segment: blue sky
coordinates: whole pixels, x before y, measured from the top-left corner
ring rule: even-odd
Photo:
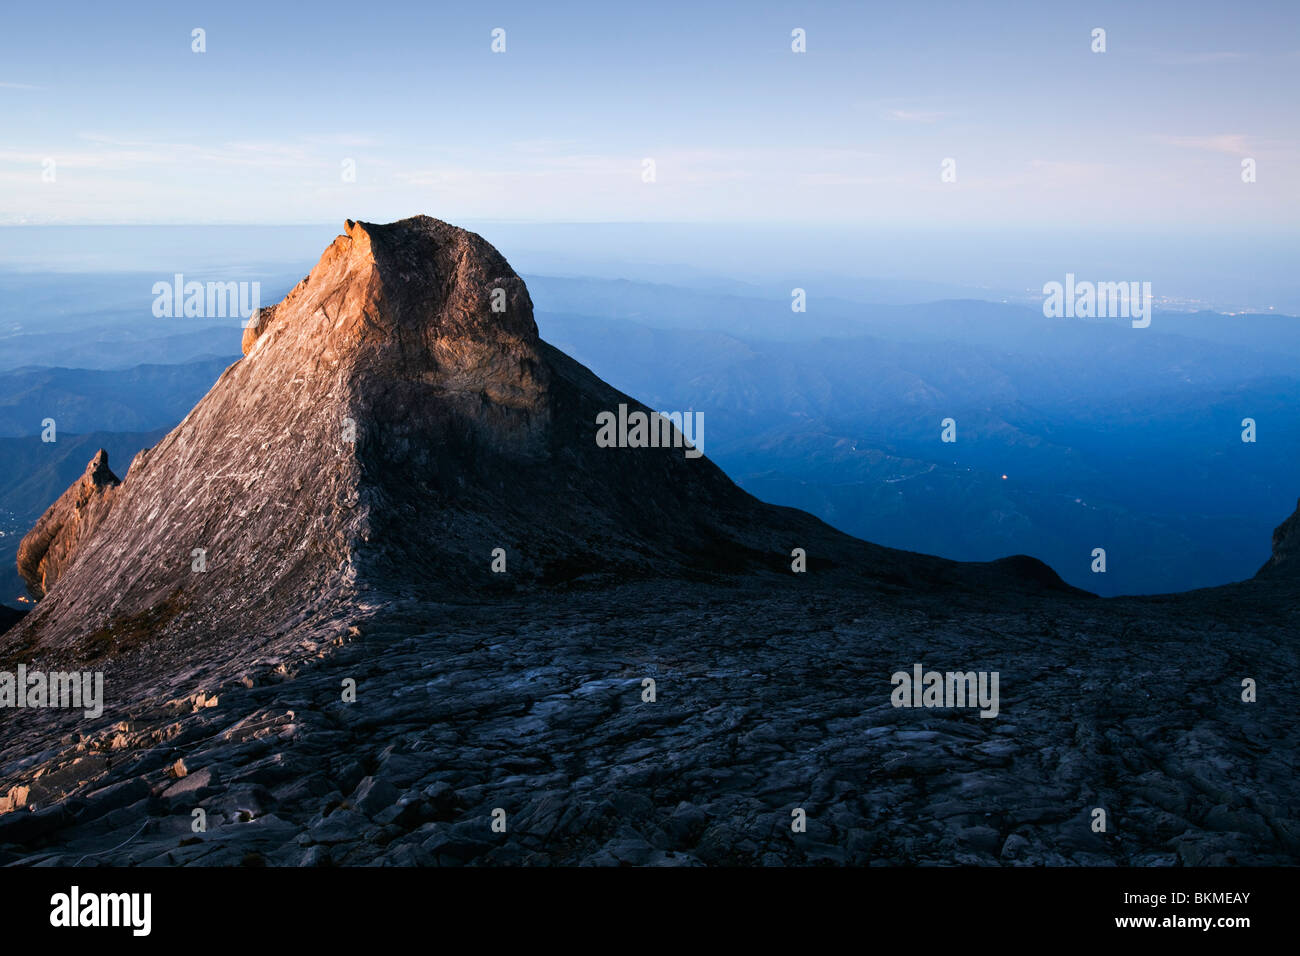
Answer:
[[[7,5],[0,42],[0,223],[270,223],[387,220],[423,211],[450,220],[859,224],[925,229],[1132,228],[1290,232],[1300,210],[1300,3],[1183,3],[609,4],[268,3]],[[1242,184],[1239,163],[1255,158],[1258,182]],[[807,53],[792,54],[790,32],[807,31]],[[1105,54],[1089,50],[1094,27],[1107,30]],[[191,52],[191,30],[205,29],[207,53]],[[491,30],[506,30],[506,53],[491,53]],[[956,182],[940,182],[941,162],[956,159]],[[646,158],[655,160],[656,182],[642,182]],[[342,179],[346,160],[355,162],[356,182]],[[41,181],[48,159],[54,159],[54,182]]]

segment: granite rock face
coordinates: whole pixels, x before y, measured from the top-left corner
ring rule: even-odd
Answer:
[[[22,639],[46,654],[75,662],[145,643],[172,662],[187,658],[195,633],[206,635],[208,659],[214,666],[296,631],[320,634],[357,608],[374,578],[403,563],[384,540],[397,525],[401,541],[416,541],[411,515],[427,512],[426,486],[465,481],[452,462],[491,458],[497,475],[542,450],[548,417],[546,376],[526,288],[506,263],[481,237],[422,216],[389,227],[349,222],[309,275],[281,302],[257,315],[245,334],[246,357],[229,369],[176,429],[134,461],[112,509],[78,534],[80,561],[68,562],[63,548],[55,551],[60,581],[21,626]],[[446,529],[438,527],[424,541],[447,541]],[[358,572],[366,564],[381,566],[366,580]],[[31,535],[35,544],[49,536],[40,526]]]
[[[89,463],[83,476],[66,491],[45,513],[20,543],[17,558],[18,569],[33,596],[40,599],[49,591],[71,563],[82,542],[90,538],[109,513],[119,481],[109,467],[107,453],[101,448]]]

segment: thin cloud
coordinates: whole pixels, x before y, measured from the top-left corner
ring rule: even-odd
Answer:
[[[122,139],[94,132],[84,132],[78,136],[80,142],[92,144],[89,149],[82,145],[65,148],[54,146],[42,151],[13,149],[0,150],[0,163],[28,164],[51,156],[67,167],[97,168],[119,170],[165,166],[220,168],[266,168],[299,169],[322,168],[332,165],[333,158],[297,143],[231,142],[213,146],[202,146],[191,143],[141,139]]]
[[[936,111],[923,111],[899,109],[890,109],[886,114],[888,118],[904,122],[930,124],[947,117],[947,113]]]
[[[1187,149],[1223,153],[1233,155],[1244,155],[1250,152],[1245,134],[1219,134],[1206,136],[1160,136],[1155,139],[1167,145]]]
[[[359,134],[340,134],[307,137],[304,142],[314,145],[345,147],[374,147],[379,145],[379,141],[374,136]]]
[[[1211,51],[1201,52],[1170,51],[1166,52],[1158,52],[1152,55],[1152,59],[1156,62],[1163,65],[1207,65],[1221,63],[1235,62],[1245,58],[1243,53],[1232,51]]]

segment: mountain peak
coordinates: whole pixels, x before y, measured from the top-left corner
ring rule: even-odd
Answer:
[[[283,328],[291,312],[318,337],[329,338],[336,347],[397,338],[423,337],[431,344],[459,339],[507,342],[536,343],[538,335],[526,286],[498,251],[478,235],[424,214],[384,225],[346,220],[345,231],[328,247],[308,276],[279,304],[259,311],[243,340],[246,355],[271,332]]]
[[[147,646],[152,668],[166,660],[193,665],[198,642],[204,668],[236,667],[252,653],[289,653],[332,640],[376,609],[407,601],[455,603],[573,582],[610,585],[631,580],[789,580],[792,548],[804,548],[819,575],[920,586],[1065,588],[1049,569],[1019,564],[970,566],[889,550],[849,538],[804,513],[763,504],[735,486],[699,449],[685,448],[678,425],[617,390],[539,338],[527,288],[499,252],[479,236],[427,216],[384,225],[349,220],[309,274],[280,302],[258,313],[244,335],[244,354],[171,433],[135,459],[119,488],[103,460],[65,494],[33,531],[28,563],[46,595],[19,626],[19,639],[44,660],[85,660]],[[597,425],[617,415],[649,421],[666,442],[599,444]]]
[[[307,377],[323,375],[322,388],[353,392],[362,408],[340,409],[340,420],[360,421],[355,412],[371,416],[370,399],[380,402],[395,416],[418,416],[436,408],[445,426],[477,434],[494,444],[526,444],[546,422],[546,377],[531,300],[523,281],[496,250],[479,236],[426,215],[382,225],[349,220],[308,276],[279,303],[258,313],[244,334],[243,352],[260,377],[301,385]]]
[[[53,586],[71,562],[81,543],[107,515],[113,500],[113,492],[121,483],[109,466],[107,452],[101,448],[89,462],[82,477],[65,491],[46,511],[20,543],[17,555],[18,570],[34,597],[41,598]]]

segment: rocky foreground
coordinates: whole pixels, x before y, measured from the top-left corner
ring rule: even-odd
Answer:
[[[812,581],[764,592],[667,584],[555,593],[551,600],[483,606],[412,606],[386,613],[295,667],[265,658],[225,686],[200,688],[167,704],[146,700],[91,733],[74,731],[53,747],[42,721],[6,726],[0,774],[29,781],[18,799],[33,807],[0,816],[0,860],[15,865],[959,864],[1208,865],[1294,863],[1300,858],[1295,610],[1260,584],[1146,600],[1032,599],[1014,610],[975,597],[956,608],[942,597],[902,593],[872,597],[822,591]],[[972,710],[894,708],[888,676],[919,661],[927,667],[998,670],[1001,678],[1001,713],[985,720]],[[139,680],[120,667],[105,676],[109,687]],[[1258,680],[1258,702],[1241,701],[1244,677]],[[791,832],[796,807],[807,811],[807,833]],[[1107,811],[1106,833],[1092,830],[1094,808]],[[346,680],[356,681],[355,703],[343,701]],[[655,680],[655,701],[643,700],[646,677]],[[204,810],[206,830],[195,833],[195,809]],[[497,809],[504,810],[505,833],[492,829]]]

